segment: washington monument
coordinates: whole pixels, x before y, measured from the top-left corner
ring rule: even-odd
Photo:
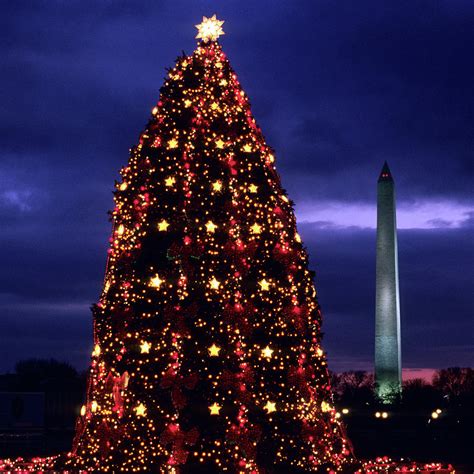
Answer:
[[[376,313],[375,336],[375,378],[377,394],[384,401],[388,401],[390,395],[401,391],[401,354],[399,286],[396,211],[394,181],[387,163],[385,162],[378,180],[377,191],[377,233],[376,256]]]

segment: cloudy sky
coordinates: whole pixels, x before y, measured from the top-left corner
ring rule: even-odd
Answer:
[[[106,213],[112,206],[112,185],[155,104],[166,70],[183,50],[190,54],[196,46],[194,25],[205,15],[216,14],[226,21],[222,44],[252,102],[253,111],[269,143],[277,150],[277,166],[286,189],[296,204],[300,230],[310,254],[324,316],[325,344],[333,370],[373,368],[376,181],[384,160],[388,161],[396,182],[398,203],[400,276],[404,366],[412,369],[473,365],[474,200],[473,196],[474,130],[474,2],[470,0],[302,0],[296,1],[272,0],[127,0],[14,0],[0,3],[0,62],[0,246],[2,254],[0,269],[0,371],[11,370],[18,359],[35,356],[65,359],[82,369],[86,367],[92,344],[90,304],[97,300],[101,287],[110,227]]]

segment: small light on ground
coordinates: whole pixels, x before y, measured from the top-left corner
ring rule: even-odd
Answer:
[[[376,418],[380,418],[381,417],[381,413],[380,412],[376,412],[375,415]]]
[[[343,414],[347,414],[349,413],[349,409],[347,408],[343,408],[342,411]]]
[[[382,418],[384,419],[388,418],[388,413],[387,412],[383,412],[382,414]]]
[[[432,411],[431,418],[436,419],[439,417],[439,413],[436,411],[434,411],[433,413]]]

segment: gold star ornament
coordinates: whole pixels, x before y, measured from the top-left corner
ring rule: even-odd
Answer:
[[[158,274],[150,279],[150,286],[154,287],[155,288],[160,288],[161,285],[164,281],[160,278]]]
[[[214,403],[214,404],[208,407],[211,415],[219,415],[219,413],[222,407],[220,406],[216,403]]]
[[[258,224],[256,223],[252,226],[251,227],[252,233],[256,234],[260,234],[261,233],[261,229],[262,227]]]
[[[216,228],[217,228],[217,224],[216,226],[212,221],[208,221],[205,225],[208,233],[214,233]]]
[[[145,341],[140,345],[141,353],[148,353],[150,352],[151,344]]]
[[[146,412],[146,406],[141,403],[136,407],[134,409],[135,411],[137,416],[145,416]]]
[[[169,149],[173,149],[178,147],[178,141],[174,138],[173,138],[168,141],[168,147]]]
[[[210,282],[210,285],[211,289],[218,290],[220,286],[220,283],[214,276]]]
[[[218,180],[213,183],[212,182],[212,186],[213,190],[218,192],[222,190],[222,182]]]
[[[222,349],[214,344],[211,345],[208,350],[209,354],[211,357],[215,357],[219,356],[219,354],[220,350]]]
[[[168,226],[169,228],[169,223],[165,220],[163,219],[162,221],[158,223],[158,229],[160,232],[167,231]]]
[[[172,186],[176,183],[176,179],[172,176],[165,179],[165,185],[166,187],[170,187]]]
[[[268,345],[266,348],[262,349],[261,354],[262,352],[262,356],[268,359],[270,359],[271,358],[274,351]]]
[[[216,147],[220,149],[223,149],[225,144],[225,142],[221,139],[219,137],[219,139],[215,141]]]
[[[195,25],[198,30],[198,35],[197,33],[196,39],[202,39],[204,43],[211,41],[216,41],[220,36],[225,34],[222,28],[224,21],[218,20],[216,17],[216,13],[212,17],[208,18],[204,16],[202,21],[199,25]]]
[[[276,403],[274,402],[268,401],[264,408],[267,412],[267,414],[269,414],[276,411]]]

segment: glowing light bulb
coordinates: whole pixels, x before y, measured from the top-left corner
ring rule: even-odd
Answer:
[[[93,358],[94,357],[98,357],[100,355],[101,351],[101,349],[99,345],[97,343],[94,347],[94,349],[92,353]]]
[[[326,401],[322,401],[321,406],[322,411],[324,412],[328,412],[332,410],[332,406],[328,403]]]

